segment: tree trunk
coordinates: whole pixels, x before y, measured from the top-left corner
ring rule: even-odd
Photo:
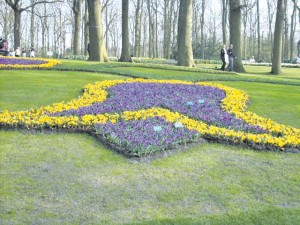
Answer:
[[[149,50],[148,57],[150,57],[150,58],[154,56],[153,48],[154,44],[153,42],[154,42],[153,25],[152,18],[151,7],[151,3],[150,1],[152,0],[147,0],[148,17],[149,21]]]
[[[31,47],[34,47],[35,45],[35,26],[34,28],[35,24],[35,16],[34,7],[32,7],[31,12],[30,28],[30,36],[31,38],[30,43]],[[33,4],[33,0],[31,0],[32,5]]]
[[[202,10],[201,15],[201,27],[200,25],[201,29],[201,55],[202,59],[204,59],[205,47],[205,43],[204,45],[205,41],[204,31],[205,19],[204,21],[205,16],[204,18],[205,8],[206,0],[202,0],[202,4],[201,6]]]
[[[269,30],[268,39],[271,44],[271,50],[273,46],[273,35],[272,28],[273,18],[273,14],[271,10],[271,0],[267,0],[268,10],[268,26]],[[271,55],[270,57],[272,60],[273,56],[273,52],[271,52]]]
[[[89,25],[90,43],[90,47],[89,49],[90,53],[88,61],[95,61],[106,62],[108,61],[108,57],[104,42],[103,34],[101,8],[100,1],[91,0],[87,0],[88,4],[89,16]]]
[[[158,45],[158,4],[157,0],[155,2],[155,56],[154,54],[155,58],[156,58],[160,57],[158,56],[159,52]]]
[[[131,60],[130,54],[129,51],[129,40],[128,21],[129,5],[129,1],[127,0],[122,0],[122,51],[121,56],[119,61],[124,62],[130,62]]]
[[[85,7],[84,24],[84,54],[87,55],[88,53],[88,49],[87,49],[89,42],[89,20],[88,9],[88,5],[87,0],[85,2]]]
[[[44,4],[44,16],[45,17],[41,18],[42,26],[42,54],[45,58],[47,50],[46,49],[46,38],[47,22],[46,12],[47,12],[46,4]]]
[[[73,0],[73,5],[74,21],[75,22],[74,27],[74,31],[73,48],[73,54],[75,55],[79,55],[80,53],[80,40],[81,22],[81,16],[82,0]]]
[[[139,43],[140,43],[138,47],[138,56],[142,56],[141,55],[143,56],[144,53],[143,54],[142,51],[142,45],[141,41],[142,33],[141,24],[142,26],[142,19],[144,18],[143,16],[143,12],[142,14],[143,10],[143,5],[144,1],[142,0],[141,8],[142,10],[139,16],[139,24],[140,22],[139,35],[138,33],[139,37]],[[144,50],[143,51],[144,52]]]
[[[14,9],[14,19],[15,17],[14,24],[14,48],[20,47],[20,41],[21,43],[20,38],[21,40],[20,35],[21,18],[21,11],[17,9]]]
[[[291,17],[291,22],[290,39],[290,61],[292,64],[294,57],[294,39],[296,27],[296,2],[292,3],[294,4],[293,11]]]
[[[171,40],[172,22],[172,16],[174,8],[174,1],[170,0],[164,0],[164,29],[163,48],[163,54],[164,58],[169,59],[170,57],[170,48]]]
[[[285,7],[284,24],[284,30],[283,49],[283,53],[282,60],[288,59],[289,47],[289,34],[288,36],[289,31],[289,27],[287,13],[288,15],[287,8],[288,7]],[[287,0],[285,0],[284,3],[285,6],[287,6]]]
[[[147,31],[147,21],[146,17],[143,17],[143,35],[144,33],[143,46],[141,56],[144,57],[146,56],[146,47]]]
[[[179,0],[176,0],[176,11],[174,12],[174,16],[172,22],[172,50],[176,51],[177,50],[178,52],[178,47],[177,38],[178,40],[177,33],[175,32],[179,31],[175,28],[178,28],[178,20],[179,8],[179,4],[180,4]]]
[[[193,0],[180,0],[179,14],[178,27],[178,36],[177,40],[178,44],[178,65],[181,66],[193,67],[195,64],[193,58],[193,54],[191,36],[192,14],[192,5]]]
[[[234,48],[234,54],[236,57],[234,64],[234,71],[239,72],[245,72],[245,70],[242,63],[241,44],[241,9],[242,7],[240,3],[240,0],[231,0],[229,1],[230,7],[230,15],[229,19],[230,27],[230,43],[233,44]]]
[[[260,31],[261,33],[260,28],[260,8],[259,1],[261,0],[257,0],[256,5],[257,3],[257,45],[258,49],[257,54],[257,60],[261,60],[261,40]]]
[[[199,19],[200,5],[198,1],[196,0],[197,1],[193,1],[193,15],[192,32],[192,36],[193,44],[192,42],[194,52],[193,53],[195,58],[200,58],[199,53],[199,36],[199,32],[201,29],[199,28],[199,24],[201,24],[201,20],[200,22]]]
[[[248,18],[249,4],[247,8],[244,8],[243,13],[242,19],[243,29],[243,49],[242,47],[243,51],[243,58],[246,58],[247,56],[247,26]],[[246,0],[243,1],[244,4],[248,4],[248,2],[246,2]]]
[[[139,53],[141,43],[140,30],[141,29],[140,20],[141,0],[137,0],[137,4],[135,12],[135,41],[134,52],[134,56],[136,56],[136,57],[140,56],[140,51]]]
[[[105,46],[108,52],[109,52],[109,42],[108,38],[109,34],[108,36],[109,26],[108,12],[108,8],[106,5],[105,9],[101,9],[104,11],[105,11],[105,24],[106,32],[104,33],[105,39]]]
[[[277,9],[275,26],[274,37],[273,52],[272,67],[271,74],[277,75],[281,73],[281,65],[282,45],[282,41],[283,25],[285,9],[284,0],[278,0],[277,5]]]
[[[227,44],[227,15],[228,13],[227,8],[228,4],[228,0],[222,0],[222,36],[223,44]]]
[[[296,6],[298,11],[298,15],[299,23],[300,25],[300,6],[298,6],[296,0],[292,0]],[[297,43],[297,54],[299,58],[300,56],[300,39]]]
[[[164,15],[163,13],[164,19],[163,28],[164,32],[163,41],[163,57],[167,59],[169,58],[169,52],[167,51],[167,47],[169,43],[168,42],[167,38],[169,30],[168,23],[170,10],[169,12],[169,6],[170,0],[164,0]]]
[[[247,32],[246,28],[247,30],[246,24],[247,26],[247,14],[243,16],[243,58],[244,58],[248,57],[246,56],[247,52],[247,47],[246,42]]]

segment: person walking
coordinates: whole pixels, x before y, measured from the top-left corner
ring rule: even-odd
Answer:
[[[222,61],[222,65],[221,70],[224,71],[225,69],[226,64],[228,61],[228,57],[226,47],[226,46],[224,43],[222,50],[221,48],[220,58]]]
[[[89,56],[90,54],[90,43],[87,44],[87,50]]]
[[[234,58],[236,58],[233,52],[233,46],[234,45],[230,44],[230,47],[227,51],[228,56],[229,60],[229,64],[227,68],[225,69],[229,71],[234,71]]]

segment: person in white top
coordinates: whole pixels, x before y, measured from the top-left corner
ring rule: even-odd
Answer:
[[[26,57],[26,49],[24,48],[22,48],[22,57]]]
[[[15,50],[15,55],[16,57],[20,57],[21,55],[20,47],[16,47],[18,48]]]
[[[30,57],[35,57],[35,52],[33,47],[31,47],[30,50]]]

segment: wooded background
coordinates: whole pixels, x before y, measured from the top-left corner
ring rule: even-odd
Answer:
[[[104,46],[108,56],[121,58],[122,46],[128,41],[122,42],[122,38],[128,38],[129,47],[128,54],[138,57],[163,58],[178,58],[178,37],[186,34],[184,30],[191,19],[190,32],[193,58],[206,59],[219,59],[220,49],[223,43],[229,45],[231,39],[240,32],[240,51],[242,59],[248,59],[254,56],[256,60],[267,62],[272,60],[275,32],[276,15],[279,1],[284,5],[282,14],[283,22],[282,32],[275,34],[280,38],[282,51],[280,58],[281,62],[292,62],[300,52],[300,0],[190,0],[186,1],[174,0],[103,0],[99,1],[81,0],[67,0],[63,1],[57,0],[48,1],[36,0],[0,0],[0,36],[8,40],[10,51],[18,47],[29,49],[32,45],[39,56],[46,56],[47,52],[51,51],[55,54],[58,50],[65,55],[87,55],[87,46],[95,36],[94,30],[98,32],[100,27],[104,43],[97,46],[92,46],[91,51],[97,51]],[[230,28],[230,14],[234,15],[238,8],[240,15],[240,31]],[[192,13],[185,11],[190,17],[185,20],[180,14],[180,4],[187,6],[190,4]],[[91,5],[90,13],[99,11],[94,19],[100,16],[103,20],[92,22],[89,13],[88,1],[92,5],[100,2],[99,6]],[[128,24],[128,33],[126,37],[126,29],[122,31],[122,17],[123,19],[123,27]],[[122,16],[122,4],[127,4],[127,11],[124,7]],[[89,35],[92,31],[93,35]]]

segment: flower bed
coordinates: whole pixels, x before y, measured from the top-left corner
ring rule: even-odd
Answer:
[[[191,142],[200,135],[194,130],[190,130],[183,127],[179,125],[175,126],[171,123],[162,118],[158,117],[154,117],[152,118],[148,118],[144,120],[134,120],[128,121],[122,120],[117,123],[112,123],[110,122],[102,124],[96,124],[95,127],[96,133],[100,135],[103,140],[118,149],[118,151],[124,154],[131,156],[137,155],[138,156],[149,154],[167,149],[175,148],[179,145]]]
[[[3,69],[32,69],[45,68],[49,68],[62,63],[58,60],[50,59],[28,58],[6,57],[4,57],[0,56],[0,68]]]
[[[87,114],[90,115],[95,115],[107,113],[115,113],[127,111],[135,111],[140,109],[161,108],[169,109],[172,111],[180,113],[194,119],[206,122],[207,124],[214,125],[221,127],[230,127],[235,130],[250,131],[256,133],[267,133],[267,131],[259,127],[248,124],[232,115],[228,112],[223,110],[220,105],[221,100],[225,98],[225,94],[224,91],[216,87],[185,84],[170,84],[148,83],[124,83],[113,86],[107,89],[109,98],[104,102],[94,104],[74,110],[69,110],[54,114],[54,115],[67,116],[77,116],[81,117]]]
[[[177,145],[195,140],[199,136],[209,139],[223,142],[246,145],[258,149],[283,150],[291,149],[300,150],[300,130],[289,126],[278,124],[268,119],[260,117],[253,113],[246,110],[246,105],[248,97],[244,92],[221,85],[208,83],[193,83],[181,81],[145,80],[137,79],[135,80],[121,80],[97,82],[93,85],[87,85],[82,96],[67,103],[59,103],[27,111],[15,112],[3,111],[0,115],[0,127],[16,127],[85,130],[95,132],[105,140],[117,148],[125,149],[126,152],[130,151],[132,155],[141,155],[176,147]]]

